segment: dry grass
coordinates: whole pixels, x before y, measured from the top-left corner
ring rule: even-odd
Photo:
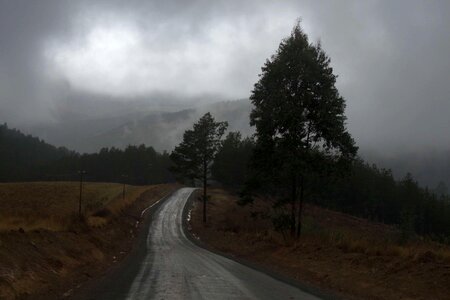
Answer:
[[[134,238],[143,227],[136,227],[136,220],[140,219],[142,210],[176,189],[177,185],[171,184],[137,187],[127,186],[126,200],[122,200],[122,185],[116,184],[88,183],[84,186],[86,210],[85,222],[80,222],[76,215],[78,211],[78,184],[69,182],[61,183],[35,183],[0,184],[0,225],[8,230],[0,231],[0,299],[12,300],[23,299],[65,299],[62,295],[69,291],[74,291],[76,287],[90,278],[100,276],[105,273],[106,269],[115,264],[124,257],[132,247]]]
[[[272,230],[271,220],[266,216],[271,204],[260,201],[242,208],[236,204],[237,197],[218,189],[211,189],[212,198],[208,206],[209,218],[206,227],[201,222],[201,206],[197,201],[192,214],[191,225],[194,233],[213,248],[256,262],[303,282],[307,282],[325,289],[332,290],[348,299],[449,299],[450,289],[450,246],[418,238],[405,243],[401,241],[400,232],[394,227],[309,205],[305,206],[302,238],[297,241]]]
[[[402,242],[401,233],[395,227],[379,223],[372,222],[359,218],[313,206],[307,206],[307,209],[303,224],[305,238],[311,239],[315,239],[320,243],[331,245],[339,249],[345,253],[358,253],[370,256],[380,256],[395,257],[420,263],[426,260],[450,264],[450,247],[421,237],[416,237],[407,242]],[[298,244],[297,240],[290,243]]]
[[[17,230],[21,228],[26,231],[38,229],[43,229],[55,231],[66,230],[78,219],[79,183],[75,182],[33,182],[29,183],[0,183],[0,231]],[[107,222],[109,216],[117,213],[134,201],[139,195],[149,187],[126,186],[126,200],[122,200],[122,185],[111,183],[95,183],[83,182],[82,210],[89,225],[96,226],[102,226]],[[108,211],[104,215],[96,216],[94,215],[101,210]]]

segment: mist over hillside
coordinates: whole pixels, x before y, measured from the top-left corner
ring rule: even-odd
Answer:
[[[30,126],[25,126],[24,130],[43,139],[52,144],[69,148],[81,152],[95,152],[104,147],[114,147],[123,148],[129,145],[144,144],[153,146],[157,151],[171,151],[175,145],[179,143],[185,130],[191,127],[194,122],[202,115],[208,111],[212,113],[217,120],[229,122],[229,131],[239,130],[244,136],[251,135],[253,132],[249,125],[248,115],[251,109],[251,104],[248,100],[225,101],[213,103],[202,103],[202,101],[186,102],[182,105],[177,105],[177,102],[161,103],[137,101],[133,102],[115,102],[111,105],[111,101],[92,101],[76,102],[77,107],[69,107],[59,112],[62,116],[55,122]],[[66,110],[70,112],[78,112],[77,114],[73,113],[68,116],[64,115]],[[92,116],[93,111],[98,112]]]
[[[420,185],[429,187],[433,192],[440,185],[440,189],[444,188],[448,194],[448,188],[450,185],[450,150],[443,149],[439,150],[433,149],[418,149],[414,151],[409,149],[402,152],[398,152],[394,154],[389,154],[366,150],[361,151],[360,155],[367,161],[370,163],[375,163],[380,167],[391,169],[395,178],[400,179],[404,177],[408,172],[412,174],[414,178],[418,181]],[[441,190],[437,193],[445,192]],[[445,187],[441,185],[445,183]]]

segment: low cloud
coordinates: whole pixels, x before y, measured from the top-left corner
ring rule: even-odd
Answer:
[[[167,95],[180,99],[194,99],[200,97],[211,102],[221,99],[238,99],[248,97],[265,60],[275,52],[281,39],[288,35],[297,18],[301,18],[303,28],[313,42],[320,40],[331,58],[335,73],[339,75],[338,88],[347,101],[348,127],[362,148],[393,152],[430,147],[450,148],[448,136],[450,105],[448,80],[450,76],[450,20],[447,15],[450,10],[450,1],[407,1],[268,1],[208,1],[204,0],[178,1],[90,1],[22,0],[12,1],[0,0],[0,118],[15,125],[54,121],[58,110],[64,110],[64,105],[77,100],[78,95],[93,95],[92,99],[118,99],[125,102],[137,98],[155,101],[154,95]]]

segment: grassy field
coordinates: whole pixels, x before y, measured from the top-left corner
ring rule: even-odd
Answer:
[[[78,217],[79,187],[79,182],[33,182],[29,183],[0,183],[0,231],[22,229],[26,231],[35,229],[60,230],[67,230]],[[82,210],[88,223],[95,226],[104,224],[109,216],[113,215],[128,205],[149,187],[135,186],[126,186],[126,198],[123,202],[122,195],[123,185],[112,183],[98,183],[84,182],[83,186],[82,201]]]
[[[0,299],[13,300],[22,299],[45,300],[62,299],[74,292],[79,285],[86,281],[102,275],[110,267],[125,257],[134,244],[134,239],[142,227],[142,211],[169,193],[179,188],[176,184],[163,184],[148,186],[126,186],[126,200],[122,198],[122,185],[105,183],[83,183],[83,205],[85,216],[81,222],[78,216],[79,182],[35,182],[33,183],[16,183],[0,184]]]
[[[192,215],[191,224],[192,232],[211,247],[257,263],[293,278],[341,295],[346,299],[449,299],[450,291],[450,247],[417,237],[407,242],[402,242],[400,232],[394,227],[310,205],[305,206],[303,237],[299,240],[291,239],[273,230],[270,219],[263,217],[271,205],[258,200],[252,205],[241,207],[236,204],[237,197],[220,189],[211,189],[212,198],[208,205],[208,222],[205,227],[201,221],[202,204],[196,200]]]

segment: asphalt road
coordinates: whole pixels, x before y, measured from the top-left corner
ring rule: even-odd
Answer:
[[[137,258],[129,260],[122,270],[117,270],[115,275],[109,277],[99,286],[89,292],[88,299],[201,299],[301,299],[310,300],[319,298],[285,282],[229,259],[211,252],[192,243],[186,236],[182,227],[183,209],[194,188],[182,188],[174,193],[157,207],[152,213],[153,217],[149,223],[145,238],[145,249],[140,249],[141,254],[135,254]]]

